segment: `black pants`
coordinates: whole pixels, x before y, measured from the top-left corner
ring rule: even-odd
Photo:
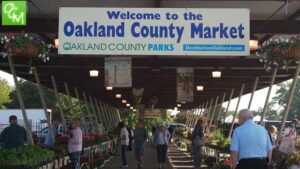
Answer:
[[[249,158],[251,159],[243,159],[239,160],[239,162],[236,169],[268,169],[267,159]]]
[[[158,163],[164,163],[166,162],[167,152],[168,147],[165,143],[164,145],[157,145],[156,150],[157,148],[157,157]]]

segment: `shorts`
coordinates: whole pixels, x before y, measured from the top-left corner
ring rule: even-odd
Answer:
[[[134,151],[136,156],[143,156],[144,154],[144,148],[145,150],[144,145],[144,143],[135,143],[134,147]]]

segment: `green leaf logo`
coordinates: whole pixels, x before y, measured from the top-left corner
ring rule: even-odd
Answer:
[[[26,6],[26,1],[2,1],[2,25],[26,25],[26,13],[27,15]]]

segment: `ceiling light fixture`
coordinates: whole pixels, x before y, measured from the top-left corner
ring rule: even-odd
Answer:
[[[125,105],[128,107],[130,107],[130,104],[128,103]]]
[[[135,108],[131,107],[129,108],[132,110]]]
[[[249,42],[249,47],[250,51],[256,51],[258,48],[258,44],[259,42],[257,37],[253,35],[252,35]]]
[[[217,70],[213,71],[212,74],[213,78],[220,78],[221,76],[221,71]]]
[[[204,90],[204,86],[200,85],[199,85],[196,87],[197,91],[203,91]]]
[[[122,100],[122,103],[126,104],[128,102],[126,100]]]
[[[90,77],[98,77],[99,73],[99,71],[97,70],[90,70],[89,73],[90,73]]]
[[[181,106],[181,104],[177,104],[177,107],[180,108]]]
[[[55,48],[58,48],[59,46],[59,40],[57,36],[54,40],[54,44]]]
[[[180,103],[185,104],[186,104],[186,101],[184,101]]]
[[[112,86],[108,86],[107,85],[106,90],[110,91],[114,89],[113,88]]]
[[[116,98],[118,98],[118,99],[122,97],[122,95],[120,94],[116,94]]]

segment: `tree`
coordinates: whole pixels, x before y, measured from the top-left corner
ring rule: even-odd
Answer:
[[[12,89],[11,88],[8,84],[9,83],[5,80],[0,78],[0,109],[3,109],[7,107],[5,106],[9,101],[10,103],[10,100],[9,95]]]
[[[285,107],[288,99],[289,91],[289,90],[291,86],[291,81],[287,81],[278,85],[279,87],[280,88],[276,91],[276,95],[273,99],[272,102],[274,102],[281,106],[281,107]],[[300,99],[300,78],[298,78],[298,82],[297,82],[294,95],[292,101],[287,119],[287,120],[291,120],[294,118],[299,118],[300,106],[299,107]],[[274,108],[274,106],[271,107]]]

